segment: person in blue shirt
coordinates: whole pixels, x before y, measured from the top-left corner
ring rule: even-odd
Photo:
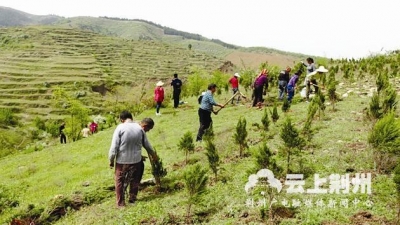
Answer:
[[[213,106],[218,106],[222,108],[225,107],[221,104],[216,103],[213,97],[213,95],[215,92],[217,88],[216,84],[209,84],[208,86],[208,90],[203,96],[201,100],[200,107],[198,111],[200,125],[197,136],[196,141],[201,141],[204,134],[205,130],[209,128],[212,122],[211,114],[213,111]]]

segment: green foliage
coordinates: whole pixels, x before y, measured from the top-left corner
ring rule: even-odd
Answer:
[[[218,70],[217,70],[213,72],[212,75],[210,82],[216,84],[218,88],[217,89],[217,93],[220,94],[222,93],[222,90],[228,91],[229,90],[229,86],[228,82],[229,78],[229,74],[225,74]]]
[[[240,84],[245,90],[246,91],[250,89],[253,83],[253,80],[256,73],[254,72],[256,71],[247,68],[240,70]]]
[[[284,98],[282,106],[282,108],[281,108],[284,113],[288,112],[290,108],[290,103],[287,98]]]
[[[393,113],[389,113],[379,120],[375,124],[368,137],[368,141],[374,149],[378,151],[387,152],[395,154],[400,154],[400,121],[395,118]]]
[[[186,165],[188,161],[188,156],[189,152],[193,152],[195,147],[194,144],[192,134],[190,131],[187,131],[182,138],[181,138],[179,143],[178,146],[179,149],[184,151],[186,157],[185,160]]]
[[[159,160],[155,161],[150,160],[152,168],[152,175],[154,176],[156,184],[159,189],[161,189],[161,178],[165,177],[167,174],[167,169],[163,167],[163,163],[161,157],[160,159],[157,153],[156,149],[154,149],[156,155],[158,159]]]
[[[208,76],[207,78],[206,72],[198,68],[193,68],[192,74],[190,74],[188,78],[187,87],[188,95],[191,96],[196,96],[200,95],[202,91],[207,90],[208,80]]]
[[[320,91],[318,91],[312,101],[313,102],[318,106],[318,112],[320,121],[322,117],[322,113],[323,114],[326,107],[325,104],[325,98],[324,94]]]
[[[89,109],[84,106],[82,102],[70,95],[62,88],[59,87],[54,90],[53,95],[53,100],[56,107],[63,108],[65,109],[69,116],[66,120],[66,124],[65,133],[72,141],[76,141],[80,139],[81,131],[82,128],[85,127],[90,119],[89,116]]]
[[[59,135],[59,129],[60,123],[58,121],[54,120],[47,120],[45,124],[45,131],[50,134],[51,134],[52,137],[58,137]]]
[[[41,118],[37,116],[36,116],[33,121],[34,126],[38,129],[41,130],[45,131],[46,129],[46,127],[45,120],[44,120]]]
[[[246,129],[246,125],[247,123],[245,118],[244,117],[240,117],[236,127],[236,131],[234,134],[234,139],[235,143],[239,145],[240,154],[239,154],[242,158],[244,150],[248,148],[247,139],[247,137],[248,133]]]
[[[306,122],[305,123],[302,131],[303,135],[307,138],[308,141],[311,141],[312,135],[313,131],[312,133],[311,125],[316,113],[318,109],[318,106],[313,100],[309,105],[308,107],[307,114]]]
[[[202,168],[199,164],[190,167],[185,171],[183,176],[187,193],[187,204],[188,202],[187,211],[187,216],[190,217],[191,213],[191,209],[192,205],[200,201],[202,195],[205,193],[206,189],[207,181],[208,181],[207,170]]]
[[[389,78],[387,73],[385,72],[380,72],[377,77],[376,80],[376,84],[378,93],[379,93],[383,90],[387,88],[389,85]]]
[[[0,213],[1,215],[2,211],[6,209],[11,207],[15,207],[19,205],[17,198],[10,189],[3,185],[0,185]]]
[[[396,108],[397,100],[396,102],[397,95],[396,91],[393,87],[393,86],[389,84],[382,92],[382,110],[383,114],[387,114],[396,109]]]
[[[337,102],[338,98],[337,94],[336,93],[336,85],[339,83],[335,80],[335,76],[332,72],[332,74],[330,74],[328,81],[328,95],[329,99],[331,102],[333,109],[334,111],[335,109],[335,103]]]
[[[219,169],[220,162],[220,158],[217,150],[216,147],[211,138],[210,138],[205,139],[206,148],[205,146],[206,151],[206,155],[209,163],[209,165],[214,174],[216,183],[218,181],[217,177]]]
[[[268,112],[266,107],[264,110],[264,111],[263,115],[261,119],[261,120],[263,127],[263,131],[265,132],[269,131],[270,120],[268,116]]]
[[[287,173],[291,172],[290,171],[289,167],[292,156],[297,155],[299,154],[302,149],[305,145],[305,140],[299,135],[299,131],[295,128],[291,121],[292,120],[288,117],[287,117],[283,125],[280,133],[280,137],[281,137],[284,143],[284,148],[287,159]]]
[[[0,126],[13,126],[18,124],[17,119],[13,112],[10,108],[1,108],[0,111]]]
[[[263,142],[261,146],[259,147],[257,152],[255,154],[256,164],[255,162],[256,166],[255,170],[258,171],[262,169],[268,169],[272,171],[277,178],[282,172],[282,168],[278,166],[274,157],[266,142]]]
[[[277,106],[276,102],[274,102],[273,109],[271,113],[271,117],[274,124],[275,123],[278,121],[279,117],[278,110],[277,111]]]
[[[372,97],[370,103],[369,103],[368,116],[373,119],[377,119],[381,118],[382,114],[383,114],[382,111],[380,104],[380,100],[379,95],[377,92],[375,92]]]
[[[4,130],[0,129],[0,158],[4,157],[10,154],[14,153],[18,150],[21,150],[25,148],[26,144],[30,141],[25,135],[21,135],[21,131],[9,130]]]

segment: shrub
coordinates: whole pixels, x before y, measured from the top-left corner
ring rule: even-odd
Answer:
[[[276,123],[278,121],[279,117],[278,110],[277,111],[277,106],[276,101],[273,106],[273,110],[272,111],[271,116],[273,123]]]
[[[243,156],[243,154],[244,150],[248,148],[247,139],[248,131],[247,133],[246,126],[246,119],[242,117],[240,117],[236,127],[236,132],[234,135],[234,139],[235,143],[239,145],[240,154],[238,155]]]
[[[155,154],[158,158],[158,161],[152,162],[154,161],[150,160],[152,168],[152,173],[155,179],[156,184],[159,190],[161,189],[161,178],[165,177],[167,175],[167,171],[163,166],[162,160],[159,157],[155,149],[154,148]]]
[[[261,120],[263,127],[263,131],[267,132],[268,131],[269,131],[270,120],[268,116],[268,112],[266,107],[264,110],[264,111],[263,115],[261,119]]]
[[[385,158],[394,158],[400,154],[400,121],[395,119],[394,115],[395,114],[391,113],[386,115],[382,118],[376,122],[368,137],[368,141],[374,149],[374,156],[378,171],[388,170],[389,173],[391,168],[389,168]]]
[[[216,147],[211,138],[207,138],[206,140],[205,138],[206,146],[206,154],[209,164],[210,167],[213,172],[215,177],[215,181],[217,181],[217,176],[219,168],[220,162],[220,158],[217,150]]]
[[[298,131],[294,126],[291,121],[289,117],[285,120],[285,121],[281,130],[280,136],[284,142],[284,148],[287,160],[287,168],[286,170],[288,174],[290,171],[289,167],[290,163],[291,157],[295,155],[298,155],[302,149],[305,145],[305,143],[304,139],[300,136]]]
[[[256,163],[256,171],[258,171],[262,169],[268,169],[272,171],[276,176],[282,173],[282,168],[277,165],[276,161],[273,156],[273,155],[266,142],[264,142],[258,149],[258,150],[255,155]]]
[[[192,134],[190,131],[187,131],[181,139],[178,145],[178,147],[179,149],[184,151],[186,157],[185,160],[186,165],[188,161],[188,156],[189,152],[193,152],[195,147],[194,144]]]
[[[282,111],[286,113],[287,112],[288,112],[290,108],[290,104],[287,98],[284,98],[284,100],[282,106]]]
[[[1,108],[0,111],[0,124],[2,124],[6,126],[13,126],[18,124],[17,119],[14,114],[12,110],[8,108]]]
[[[191,215],[191,211],[192,205],[199,201],[204,192],[205,194],[207,181],[208,181],[207,170],[202,168],[199,164],[194,165],[196,166],[192,166],[185,171],[183,176],[187,193],[187,217],[189,218]]]
[[[46,127],[45,120],[41,119],[40,117],[36,116],[33,121],[34,124],[37,129],[45,131],[46,129]]]

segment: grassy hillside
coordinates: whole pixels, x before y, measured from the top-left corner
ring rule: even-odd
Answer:
[[[176,45],[182,48],[187,48],[190,44],[193,50],[218,57],[226,58],[227,60],[231,60],[240,67],[244,65],[256,68],[255,61],[259,64],[268,60],[272,60],[274,64],[284,67],[288,65],[286,61],[304,60],[305,56],[301,54],[280,51],[280,50],[263,47],[242,48],[216,39],[211,39],[204,37],[199,34],[194,34],[159,25],[149,21],[137,19],[132,20],[120,18],[114,18],[102,17],[98,18],[92,17],[77,17],[65,18],[54,16],[39,16],[33,15],[20,11],[5,7],[0,7],[0,27],[18,26],[40,24],[52,24],[61,27],[68,28],[75,28],[94,32],[103,35],[119,37],[131,40],[150,40],[161,41],[170,44]],[[247,55],[244,58],[243,54]]]
[[[94,109],[102,107],[101,94],[92,91],[92,87],[104,83],[116,83],[120,85],[136,86],[147,80],[170,80],[174,72],[186,76],[194,66],[210,72],[215,70],[224,63],[221,59],[192,50],[169,45],[158,41],[145,40],[137,41],[104,36],[91,32],[73,29],[50,27],[26,27],[24,28],[6,28],[0,29],[0,107],[10,107],[18,111],[32,115],[47,115],[58,112],[51,107],[51,98],[53,89],[59,87],[80,96],[81,100]]]
[[[148,133],[149,138],[159,153],[168,172],[163,185],[164,189],[160,192],[153,186],[144,186],[140,192],[138,202],[121,210],[115,207],[115,197],[113,191],[113,171],[108,168],[107,155],[113,129],[108,129],[86,139],[73,143],[51,147],[39,152],[15,155],[0,160],[1,180],[3,189],[9,191],[17,202],[17,206],[8,208],[0,214],[0,224],[6,224],[14,217],[22,218],[42,211],[42,220],[50,213],[55,221],[51,224],[186,224],[186,194],[182,173],[188,169],[184,164],[184,152],[177,150],[177,143],[186,131],[196,132],[198,127],[197,106],[196,99],[188,99],[188,104],[176,111],[170,108],[162,109],[162,116],[154,118],[156,124],[154,129]],[[306,188],[312,188],[314,180],[313,174],[318,173],[322,178],[334,173],[343,175],[351,169],[350,174],[372,172],[372,195],[356,193],[347,195],[333,194],[307,194],[299,195],[286,193],[287,185],[277,197],[279,201],[299,199],[303,201],[310,198],[314,203],[319,199],[326,201],[333,200],[337,203],[336,207],[307,207],[303,205],[296,209],[282,208],[290,211],[278,213],[281,224],[357,224],[361,221],[371,224],[379,224],[393,220],[395,216],[395,191],[391,176],[375,173],[372,150],[366,142],[370,124],[364,120],[363,109],[369,100],[353,92],[349,97],[336,105],[337,111],[326,110],[323,119],[316,118],[313,122],[314,137],[302,152],[303,164],[307,169]],[[267,220],[261,218],[261,207],[251,207],[245,204],[252,196],[245,193],[244,188],[250,173],[256,173],[254,155],[263,140],[275,154],[279,166],[285,167],[286,158],[282,154],[282,141],[279,135],[284,120],[289,116],[299,130],[306,120],[308,103],[297,101],[288,113],[279,112],[280,118],[276,124],[271,124],[267,139],[262,138],[261,131],[257,126],[261,124],[262,111],[247,107],[249,103],[244,102],[244,106],[229,106],[213,117],[214,123],[215,141],[221,160],[219,180],[215,181],[210,171],[206,194],[194,207],[194,220],[196,224],[265,224]],[[248,157],[240,158],[238,146],[234,144],[233,135],[239,116],[247,119],[248,140],[250,147]],[[199,164],[204,168],[208,168],[204,145],[199,145],[194,153],[189,156],[191,164]],[[357,88],[357,85],[345,85],[341,93]],[[138,119],[155,115],[152,109],[142,114]],[[150,166],[147,161],[144,179],[150,178]],[[216,98],[218,102],[223,102],[230,96],[226,93]],[[350,201],[348,209],[340,205],[342,198]],[[71,202],[83,203],[83,207],[71,206]],[[362,203],[355,206],[350,202],[356,199]],[[368,207],[364,203],[369,199],[374,204]],[[361,212],[371,213],[371,217],[363,217]],[[57,216],[67,213],[60,220],[56,220]],[[270,97],[275,97],[275,92],[271,90]],[[298,162],[299,158],[294,157],[292,162]],[[283,181],[285,176],[279,176]]]

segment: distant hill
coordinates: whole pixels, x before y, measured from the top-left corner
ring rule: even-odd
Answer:
[[[216,70],[224,63],[223,59],[184,48],[169,45],[160,41],[148,40],[132,40],[106,36],[78,29],[64,28],[53,26],[46,27],[42,26],[33,26],[32,27],[0,28],[0,108],[11,108],[22,114],[47,116],[52,115],[59,115],[58,111],[51,107],[52,91],[59,86],[76,95],[95,112],[101,111],[103,100],[101,95],[93,90],[101,84],[115,83],[132,87],[145,83],[154,82],[160,79],[168,82],[174,72],[186,77],[194,66],[209,72]]]
[[[183,48],[189,48],[190,45],[192,49],[206,54],[224,58],[231,61],[236,65],[240,67],[244,64],[248,67],[257,68],[259,64],[268,60],[270,64],[275,64],[282,67],[290,64],[294,61],[307,57],[302,54],[292,53],[264,47],[250,48],[245,48],[227,43],[217,39],[210,39],[200,35],[178,30],[160,25],[149,21],[138,19],[130,19],[107,17],[102,17],[98,18],[92,17],[76,17],[66,18],[55,16],[37,16],[9,8],[5,7],[0,7],[0,27],[18,26],[39,24],[46,25],[55,25],[66,28],[75,28],[92,31],[100,34],[134,40],[148,40],[161,41],[170,44],[177,45]]]
[[[42,16],[34,15],[17,10],[7,7],[0,6],[0,27],[20,26],[33,25],[45,25],[52,24],[61,19],[62,19],[62,17],[54,15],[48,15]]]

